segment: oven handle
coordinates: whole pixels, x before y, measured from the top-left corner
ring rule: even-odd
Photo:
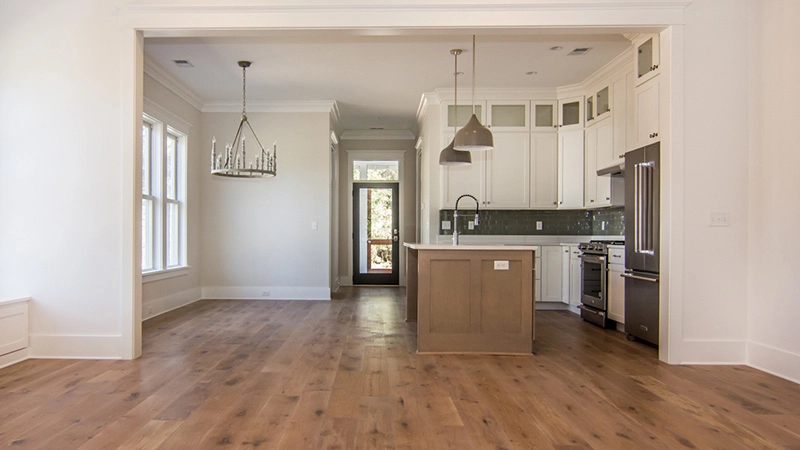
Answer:
[[[658,278],[654,278],[644,277],[638,276],[631,273],[621,273],[620,276],[627,278],[628,278],[656,283],[658,283]]]
[[[582,254],[578,256],[582,260],[588,261],[591,262],[601,263],[601,264],[605,262],[605,256],[600,255],[586,254]]]

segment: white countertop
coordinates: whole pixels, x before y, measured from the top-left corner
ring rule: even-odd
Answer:
[[[533,245],[486,244],[462,244],[458,245],[446,244],[430,244],[408,243],[404,243],[404,246],[416,250],[473,250],[488,251],[492,250],[511,251],[539,251],[539,246]]]

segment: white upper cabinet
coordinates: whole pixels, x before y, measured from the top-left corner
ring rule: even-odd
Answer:
[[[531,101],[531,117],[530,119],[531,131],[536,132],[549,132],[556,131],[558,127],[558,101]]]
[[[660,50],[659,35],[655,34],[653,35],[645,35],[638,38],[634,39],[635,55],[635,68],[636,80],[635,82],[637,86],[660,74]]]
[[[442,166],[442,208],[452,208],[457,198],[464,193],[474,195],[479,201],[481,208],[502,209],[523,209],[529,207],[530,145],[530,137],[529,133],[493,132],[495,149],[483,152],[472,152],[472,166]],[[442,149],[453,139],[453,133],[443,133]]]
[[[486,203],[483,207],[495,209],[499,208],[512,209],[529,208],[529,195],[530,137],[529,133],[519,133],[494,131],[494,149],[486,152],[486,191],[484,197]],[[473,152],[474,157],[477,152]]]
[[[583,107],[584,97],[582,96],[574,97],[558,101],[559,111],[559,131],[569,131],[583,128]]]
[[[530,196],[530,207],[538,209],[552,209],[558,207],[558,136],[557,132],[551,132],[531,133],[531,141]]]
[[[493,131],[517,131],[528,132],[530,128],[530,115],[528,110],[531,102],[525,101],[503,101],[501,102],[487,102],[487,107],[489,114],[488,124]]]
[[[582,129],[567,131],[559,131],[558,136],[559,141],[558,156],[559,160],[558,179],[559,194],[558,199],[558,209],[575,209],[583,207],[584,181],[584,133]]]
[[[660,119],[660,77],[656,77],[648,82],[636,87],[635,92],[636,118],[636,148],[642,147],[661,140],[659,135]]]
[[[589,95],[587,95],[585,103],[586,127],[590,126],[606,117],[610,116],[611,108],[611,86],[607,85],[603,86],[591,91]]]

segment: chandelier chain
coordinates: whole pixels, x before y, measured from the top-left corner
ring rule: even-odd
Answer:
[[[246,67],[242,67],[243,73],[243,84],[242,88],[243,92],[243,108],[242,113],[243,117],[246,117]]]

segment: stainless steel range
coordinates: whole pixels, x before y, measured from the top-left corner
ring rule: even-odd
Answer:
[[[581,252],[581,303],[580,307],[582,319],[605,328],[611,328],[616,327],[616,322],[607,318],[608,301],[607,297],[608,271],[608,245],[624,245],[624,241],[600,240],[593,240],[587,243],[580,243],[578,247]]]

